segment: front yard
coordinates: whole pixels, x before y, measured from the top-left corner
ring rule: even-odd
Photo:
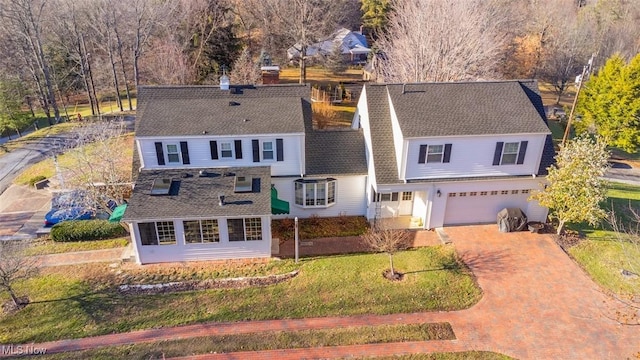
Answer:
[[[32,303],[18,313],[0,315],[0,343],[40,342],[210,321],[234,321],[370,314],[381,314],[462,309],[475,304],[481,296],[472,274],[458,262],[452,247],[438,246],[401,252],[394,257],[396,268],[406,274],[404,282],[389,282],[380,275],[388,266],[388,257],[383,254],[367,254],[308,259],[296,265],[291,261],[272,261],[262,264],[217,265],[220,269],[196,270],[180,273],[179,267],[170,268],[169,273],[155,273],[143,276],[125,268],[115,269],[106,264],[91,264],[45,268],[40,276],[22,284],[18,290],[29,295]],[[234,289],[197,291],[154,295],[123,295],[116,290],[118,284],[143,280],[154,282],[174,281],[191,277],[215,277],[248,276],[288,272],[297,268],[301,269],[298,276],[286,282],[271,286]],[[8,300],[3,293],[2,301]]]

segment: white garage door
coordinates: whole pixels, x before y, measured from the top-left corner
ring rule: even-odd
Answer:
[[[497,214],[501,210],[506,207],[516,207],[522,209],[526,214],[527,206],[527,200],[530,195],[529,190],[503,190],[499,191],[485,191],[463,192],[451,193],[447,194],[447,199],[444,222],[444,225],[484,223],[495,223]]]

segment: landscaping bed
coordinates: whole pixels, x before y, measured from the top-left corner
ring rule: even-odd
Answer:
[[[315,217],[299,219],[299,237],[302,239],[312,239],[330,237],[358,236],[364,234],[370,226],[365,217],[361,216],[339,216],[337,217],[326,217],[328,218]],[[272,220],[272,238],[279,238],[281,242],[293,239],[295,230],[294,219],[284,219]]]
[[[403,282],[389,282],[380,275],[388,266],[388,257],[384,254],[367,254],[306,259],[297,265],[290,261],[271,261],[255,265],[241,263],[234,265],[220,263],[214,268],[190,268],[181,273],[178,265],[165,268],[158,266],[144,274],[136,273],[134,264],[126,264],[119,268],[113,268],[106,264],[89,264],[44,268],[40,276],[20,284],[16,289],[19,294],[27,294],[32,302],[18,313],[0,315],[0,343],[17,343],[40,342],[210,321],[234,321],[420,312],[464,309],[474,304],[482,297],[472,274],[458,261],[452,247],[436,246],[400,252],[394,256],[395,267],[406,274]],[[123,284],[146,283],[145,278],[162,284],[170,279],[207,277],[212,278],[285,273],[298,267],[301,273],[289,280],[272,286],[235,289],[192,291],[152,295],[124,295],[119,293],[117,286]],[[4,293],[0,300],[6,300]]]

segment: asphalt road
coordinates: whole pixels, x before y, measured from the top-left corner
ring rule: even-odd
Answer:
[[[0,194],[2,194],[11,184],[14,179],[27,167],[54,155],[62,152],[62,149],[68,149],[74,146],[77,136],[76,132],[72,131],[71,132],[53,135],[30,143],[23,147],[0,156]],[[127,131],[133,131],[135,116],[125,116],[124,120]]]

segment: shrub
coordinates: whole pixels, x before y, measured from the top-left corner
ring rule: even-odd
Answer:
[[[35,183],[46,179],[46,176],[42,175],[36,175],[38,176],[31,177],[28,181],[29,186],[33,187]]]
[[[82,241],[86,241],[108,239],[123,236],[127,234],[126,230],[118,223],[113,223],[106,220],[74,220],[72,221],[64,221],[53,226],[50,235],[53,240],[59,242]]]

